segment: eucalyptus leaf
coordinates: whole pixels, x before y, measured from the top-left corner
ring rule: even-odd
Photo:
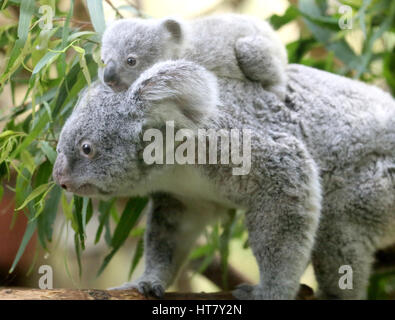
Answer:
[[[103,7],[102,2],[101,0],[87,0],[87,3],[88,9],[95,31],[101,35],[102,35],[105,29],[106,24],[105,23]]]
[[[32,191],[26,199],[22,204],[21,206],[14,210],[18,211],[24,208],[29,202],[46,192],[54,186],[54,184],[52,183],[46,183],[48,184],[41,185]]]

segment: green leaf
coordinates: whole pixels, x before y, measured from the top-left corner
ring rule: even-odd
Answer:
[[[93,200],[89,199],[87,207],[86,218],[86,224],[88,224],[93,215],[93,206],[92,201]]]
[[[119,222],[114,232],[111,244],[113,248],[119,248],[127,238],[131,230],[136,224],[140,216],[148,201],[148,198],[134,197],[127,202],[125,209],[124,209]]]
[[[79,277],[81,278],[82,274],[82,270],[81,253],[81,247],[83,248],[84,245],[83,244],[81,241],[81,239],[78,234],[79,233],[75,233],[74,237],[74,241],[75,249],[77,260],[79,272]]]
[[[31,175],[29,171],[25,168],[22,167],[21,170],[17,171],[17,177],[15,189],[15,206],[17,206],[23,202],[28,194],[28,191],[31,191],[31,187],[30,183]]]
[[[211,251],[213,252],[210,252],[206,255],[205,255],[203,260],[201,264],[197,270],[195,271],[198,273],[203,273],[212,262],[214,258],[215,254],[215,250]]]
[[[7,130],[3,132],[0,135],[0,139],[9,138],[7,137],[14,136],[23,136],[27,135],[23,132],[16,132],[11,130]]]
[[[61,198],[61,202],[63,214],[64,214],[67,220],[73,221],[73,216],[72,209],[74,200],[72,199],[70,203],[68,203],[65,193],[62,193]],[[73,228],[74,230],[74,227]]]
[[[82,221],[83,225],[82,227],[85,232],[86,229],[87,217],[88,211],[88,207],[90,199],[86,197],[83,197],[82,212]]]
[[[74,202],[74,215],[77,226],[77,229],[74,231],[79,235],[82,248],[85,249],[84,240],[85,242],[85,227],[84,229],[85,224],[83,221],[83,216],[82,212],[83,206],[83,198],[75,195],[73,196]]]
[[[136,224],[143,210],[148,202],[148,198],[134,197],[128,201],[120,219],[119,223],[118,223],[111,241],[111,247],[114,249],[107,255],[99,269],[97,276],[100,275],[111,260],[114,255],[125,241],[129,235],[130,231]]]
[[[66,46],[70,31],[69,26],[71,18],[73,14],[74,6],[74,0],[73,0],[71,1],[70,2],[70,6],[62,32],[62,42],[61,47],[63,48],[67,47]]]
[[[21,153],[21,160],[25,167],[29,170],[31,174],[33,173],[36,167],[36,165],[34,161],[34,159],[28,151],[24,150]]]
[[[40,117],[38,122],[34,127],[32,131],[29,134],[17,148],[12,152],[11,157],[12,158],[14,158],[32,142],[43,130],[48,123],[49,119],[49,118],[46,112],[45,114]]]
[[[288,59],[289,63],[301,63],[302,58],[315,46],[317,45],[317,41],[314,38],[310,37],[305,39],[300,39],[296,41],[287,44],[286,49],[287,47]]]
[[[26,228],[20,245],[11,267],[9,271],[9,274],[13,272],[15,268],[23,254],[29,242],[33,235],[36,230],[37,224],[37,220],[31,220],[33,221],[29,221]]]
[[[34,75],[38,73],[44,66],[47,66],[53,63],[55,60],[60,54],[59,52],[52,51],[48,51],[35,66],[33,70],[32,75]]]
[[[383,69],[383,74],[386,80],[388,85],[390,88],[393,95],[395,96],[395,77],[394,73],[395,67],[395,46],[392,51],[393,52],[390,52],[386,53],[384,60]]]
[[[280,29],[283,26],[295,20],[300,14],[299,10],[295,7],[291,5],[292,6],[289,6],[285,13],[281,16],[275,14],[270,17],[269,21],[272,26],[276,30]]]
[[[143,238],[140,238],[136,246],[135,252],[133,258],[130,270],[128,275],[128,279],[130,280],[138,264],[143,256],[144,250],[144,243]]]
[[[105,23],[103,7],[102,2],[101,0],[87,0],[87,4],[92,23],[96,32],[100,35],[102,35],[104,31],[106,26]]]
[[[43,185],[41,185],[32,191],[20,207],[19,207],[14,211],[18,211],[24,208],[28,203],[42,194],[47,191],[55,185],[53,184],[55,183],[51,182]]]
[[[45,206],[41,214],[37,220],[37,224],[38,234],[40,242],[45,249],[46,247],[46,241],[51,242],[53,234],[53,225],[55,221],[62,192],[62,190],[59,186],[55,185],[53,189],[50,192],[45,203]]]
[[[104,237],[105,241],[108,246],[111,246],[112,235],[111,234],[110,223],[109,219],[107,220],[106,220],[104,225],[105,229],[105,232]]]
[[[113,249],[104,259],[102,264],[99,269],[97,273],[97,277],[99,277],[107,266],[117,251],[117,249]]]
[[[114,204],[115,202],[114,198],[112,201],[106,202],[101,201],[99,204],[99,226],[97,230],[95,240],[95,245],[99,242],[102,232],[106,222],[108,221],[108,217],[109,217],[111,208]]]
[[[91,79],[87,64],[85,57],[85,51],[83,48],[73,45],[73,49],[77,51],[79,54],[79,62],[83,73],[85,77],[86,81],[90,86],[91,82]]]
[[[41,185],[45,184],[49,182],[49,179],[52,173],[52,167],[51,163],[47,160],[40,164],[37,170],[36,171],[35,180],[34,178],[33,184],[34,188],[35,188]]]
[[[52,113],[51,109],[47,101],[43,101],[42,103],[44,106],[47,112],[50,122],[53,122]]]
[[[23,49],[29,46],[28,38],[29,28],[32,16],[34,11],[35,1],[33,0],[26,0],[21,3],[19,20],[17,32],[18,39],[15,42],[13,49],[9,55],[9,59],[5,70],[0,80],[0,83],[3,83],[9,77],[9,73],[14,71],[16,68],[20,67],[22,60],[21,58]]]
[[[88,37],[96,35],[96,33],[92,31],[80,31],[82,32],[77,32],[70,35],[67,40],[69,42],[73,42],[74,40],[83,38],[87,36]]]
[[[215,246],[214,248],[211,243],[207,243],[207,244],[197,247],[199,248],[194,249],[190,255],[190,259],[194,260],[202,257],[207,255],[211,253],[215,250]]]
[[[52,165],[54,164],[56,160],[57,154],[53,147],[46,141],[41,141],[40,144],[39,143],[41,149],[44,153]]]
[[[86,81],[84,75],[81,75],[81,68],[79,64],[75,64],[71,69],[66,76],[59,90],[59,93],[56,99],[55,105],[52,113],[53,117],[57,117],[60,112],[67,102],[73,99],[77,100],[77,96],[81,89],[86,85]],[[88,54],[85,57],[90,74],[91,77],[95,77],[97,70],[97,64],[93,61],[92,56]]]
[[[18,37],[21,41],[25,41],[27,40],[30,24],[33,14],[35,5],[35,1],[33,0],[25,0],[21,2],[20,11],[19,21],[17,35],[18,33]]]

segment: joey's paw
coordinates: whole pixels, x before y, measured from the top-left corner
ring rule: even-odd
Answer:
[[[126,283],[122,285],[117,287],[111,288],[108,290],[125,290],[136,289],[142,294],[147,297],[152,296],[158,298],[163,298],[165,290],[164,286],[161,281],[153,279],[146,278],[142,278],[132,282]]]
[[[274,85],[266,87],[264,86],[265,89],[275,94],[281,101],[285,101],[286,95],[286,88],[285,84],[276,84],[278,85]]]
[[[260,299],[260,289],[257,285],[242,284],[237,286],[235,290],[232,291],[232,294],[236,299],[241,300],[253,300]]]

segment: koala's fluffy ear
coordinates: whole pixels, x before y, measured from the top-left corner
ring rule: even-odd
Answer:
[[[176,42],[180,42],[182,40],[183,34],[182,23],[174,19],[167,19],[162,22],[163,27],[169,32],[172,37]]]
[[[217,113],[217,106],[219,103],[219,96],[217,86],[217,78],[203,67],[192,62],[181,60],[160,62],[144,72],[140,76],[129,89],[128,96],[131,102],[145,108],[148,113],[154,120],[165,121],[174,121],[179,125],[189,128],[197,127],[208,119],[213,119]]]

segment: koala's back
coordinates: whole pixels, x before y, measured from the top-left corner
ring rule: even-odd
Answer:
[[[363,157],[390,157],[395,164],[395,103],[393,98],[387,93],[376,87],[357,81],[338,76],[330,73],[298,65],[292,65],[288,68],[289,84],[289,100],[293,101],[293,106],[300,115],[306,140],[321,163],[323,168],[344,166],[345,167]]]
[[[395,167],[395,103],[392,97],[380,89],[366,84],[329,73],[300,65],[290,65],[287,70],[288,82],[287,98],[285,104],[277,100],[275,96],[269,93],[262,94],[259,85],[244,84],[243,82],[220,80],[221,96],[224,119],[221,123],[227,123],[231,127],[241,126],[251,128],[257,133],[274,132],[284,132],[295,136],[302,140],[321,169],[330,171],[335,169],[341,171],[355,168],[371,157],[385,157],[390,159]]]
[[[238,62],[235,53],[235,44],[238,39],[251,36],[263,36],[269,39],[275,48],[274,52],[278,52],[283,63],[286,64],[287,59],[285,50],[283,46],[272,28],[267,22],[251,17],[233,14],[227,14],[206,17],[190,21],[187,28],[187,38],[185,46],[185,50],[182,58],[197,62],[215,73],[219,76],[240,79],[245,79],[245,76],[238,66]]]

